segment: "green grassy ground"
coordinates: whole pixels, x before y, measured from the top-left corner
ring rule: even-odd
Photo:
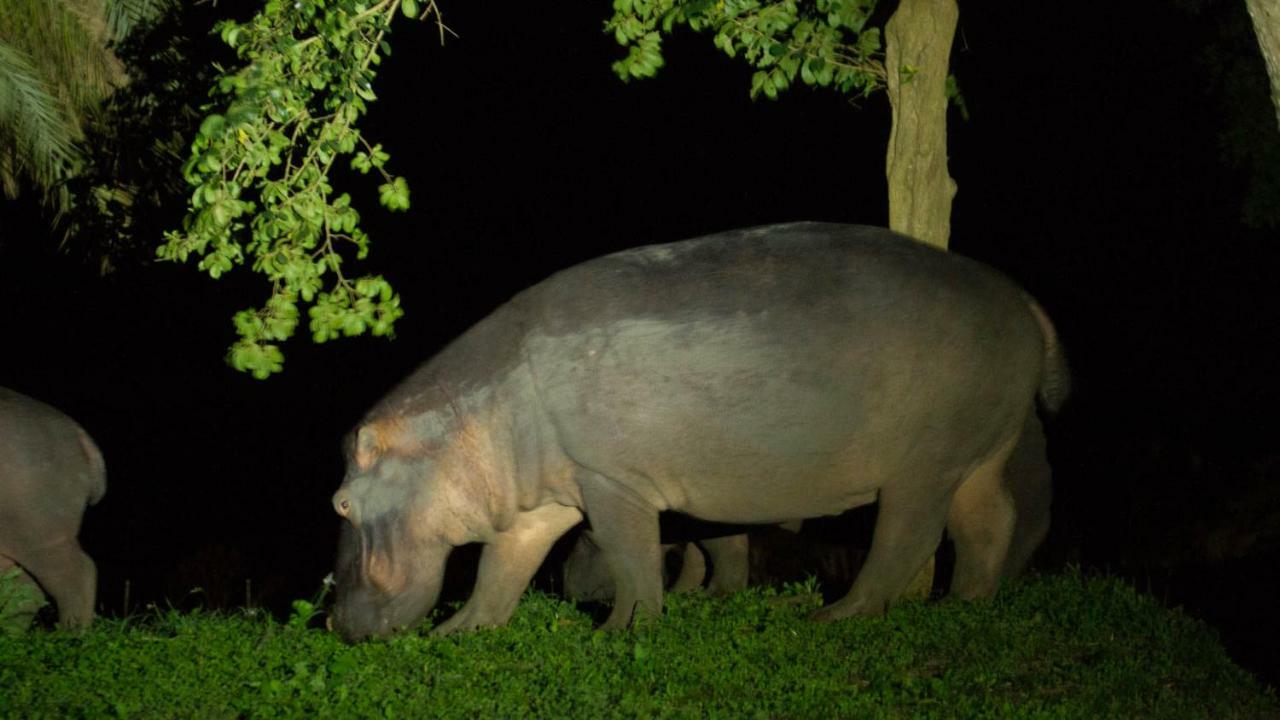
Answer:
[[[804,619],[819,601],[811,589],[752,590],[723,600],[694,596],[671,598],[665,617],[624,633],[600,633],[578,609],[548,596],[530,592],[507,628],[445,638],[414,634],[348,648],[327,631],[305,628],[304,616],[284,625],[260,616],[164,613],[141,619],[100,620],[84,635],[40,632],[0,638],[0,717],[248,717],[845,718],[1280,718],[1280,701],[1230,661],[1211,630],[1114,580],[1068,573],[1016,583],[992,603],[904,603],[883,617],[821,625]]]

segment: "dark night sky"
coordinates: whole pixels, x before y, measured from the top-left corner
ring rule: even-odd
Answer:
[[[568,264],[622,248],[748,225],[804,219],[879,224],[887,221],[883,161],[889,111],[883,95],[853,104],[828,92],[799,89],[774,102],[749,100],[749,70],[688,33],[669,44],[666,68],[651,82],[623,84],[608,69],[621,50],[600,31],[608,3],[550,3],[509,18],[463,1],[443,7],[458,38],[439,49],[432,27],[399,23],[366,131],[391,151],[393,170],[407,175],[414,195],[410,213],[391,215],[376,206],[375,185],[360,177],[349,181],[375,245],[365,267],[388,275],[408,311],[393,342],[368,338],[313,347],[303,338],[287,346],[284,376],[260,383],[223,365],[232,312],[260,301],[266,285],[246,275],[214,283],[191,267],[142,264],[101,280],[74,257],[61,256],[28,202],[0,205],[0,383],[50,402],[80,420],[99,441],[110,468],[108,497],[87,514],[83,540],[101,570],[100,603],[118,613],[126,578],[135,602],[167,594],[176,604],[193,584],[229,605],[242,600],[245,576],[268,602],[311,595],[331,566],[337,525],[328,501],[341,479],[340,437],[379,396],[433,352],[512,294]],[[1219,161],[1220,99],[1205,90],[1199,56],[1215,35],[1212,21],[1144,0],[1085,14],[1078,3],[963,3],[953,62],[971,115],[950,125],[951,172],[958,182],[951,247],[1007,271],[1042,300],[1059,327],[1078,378],[1075,405],[1051,432],[1057,486],[1056,555],[1135,574],[1159,562],[1134,559],[1127,542],[1135,535],[1156,546],[1194,526],[1194,498],[1230,495],[1238,470],[1274,451],[1277,358],[1272,336],[1280,308],[1273,290],[1274,237],[1243,230],[1238,220],[1243,180]],[[1251,611],[1278,599],[1250,580],[1229,607],[1169,579],[1169,602],[1194,605],[1227,633]],[[1227,469],[1214,475],[1192,472],[1193,452]],[[1269,556],[1245,566],[1275,574],[1275,539]],[[1243,654],[1268,652],[1257,639]]]

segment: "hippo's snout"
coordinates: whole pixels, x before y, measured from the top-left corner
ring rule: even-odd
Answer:
[[[330,630],[336,632],[347,644],[355,644],[371,638],[382,637],[389,634],[390,623],[383,619],[372,604],[366,602],[358,603],[359,607],[349,601],[335,606],[327,624]]]
[[[335,603],[330,617],[331,627],[347,643],[357,643],[367,639],[384,637],[416,625],[434,608],[440,592],[449,547],[423,545],[412,541],[399,523],[378,522],[359,529],[345,522],[339,538],[339,559],[335,575]]]

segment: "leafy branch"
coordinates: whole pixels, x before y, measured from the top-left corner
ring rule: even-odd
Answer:
[[[613,71],[624,80],[653,77],[664,62],[661,50],[662,35],[671,33],[676,25],[686,25],[695,31],[714,31],[713,44],[731,57],[740,56],[758,70],[752,76],[751,97],[762,94],[771,99],[795,83],[797,76],[807,85],[837,88],[841,93],[867,95],[884,86],[886,78],[879,28],[864,27],[875,8],[875,0],[782,0],[773,2],[757,0],[613,0],[614,15],[604,26],[627,51],[627,56],[613,64]]]
[[[193,142],[183,174],[193,189],[181,231],[169,231],[157,253],[161,259],[184,262],[198,256],[198,267],[215,279],[252,256],[252,269],[272,281],[272,293],[261,307],[239,311],[233,319],[239,338],[228,351],[229,363],[262,379],[282,369],[283,355],[277,344],[293,336],[299,321],[299,303],[308,303],[309,330],[315,342],[370,332],[376,336],[391,336],[395,320],[402,316],[399,297],[380,274],[352,278],[343,272],[344,250],[363,260],[370,246],[347,192],[336,195],[328,177],[336,161],[349,155],[350,167],[363,174],[378,172],[380,204],[392,211],[409,208],[409,188],[404,178],[387,172],[388,155],[379,144],[369,144],[356,125],[376,97],[372,89],[376,66],[391,52],[386,37],[398,12],[417,19],[433,17],[445,33],[435,0],[384,0],[372,3],[355,0],[272,0],[249,22],[219,22],[219,36],[249,63],[233,72],[222,72],[213,93],[225,99],[225,111],[206,116]]]

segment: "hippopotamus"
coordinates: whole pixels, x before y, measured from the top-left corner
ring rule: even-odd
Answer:
[[[81,627],[92,621],[97,579],[95,564],[80,546],[77,538],[85,508],[100,501],[107,489],[104,457],[86,431],[67,415],[39,401],[0,386],[0,574],[16,566],[33,578],[57,605],[59,624],[65,627]]]
[[[667,510],[718,523],[771,524],[834,514],[875,501],[879,508],[868,558],[845,596],[814,613],[822,621],[882,613],[932,555],[947,527],[958,555],[950,592],[961,598],[990,598],[998,588],[1018,518],[1002,471],[1037,403],[1052,412],[1065,401],[1070,375],[1052,323],[1030,295],[993,268],[881,228],[808,222],[757,227],[627,250],[577,264],[523,291],[449,343],[374,406],[345,439],[346,474],[332,501],[341,521],[332,625],[347,642],[388,635],[419,623],[436,605],[447,556],[460,544],[483,543],[474,590],[463,607],[433,630],[444,633],[505,624],[554,541],[585,518],[614,580],[617,595],[603,629],[627,628],[636,614],[658,615],[663,599],[658,515]]]

